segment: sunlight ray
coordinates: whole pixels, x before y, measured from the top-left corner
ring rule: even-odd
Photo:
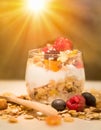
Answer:
[[[7,11],[2,11],[2,13],[0,13],[0,18],[8,17],[12,17],[12,15],[16,15],[20,13],[21,13],[22,9],[18,8],[20,9],[15,9]]]
[[[50,39],[54,37],[56,33],[60,32],[59,31],[54,25],[54,24],[51,20],[51,16],[47,16],[47,17],[44,15],[42,15],[42,22],[44,25],[45,30],[46,28],[46,35],[49,35]],[[53,37],[53,33],[54,31],[54,35]],[[51,36],[51,37],[50,38],[50,36]]]
[[[23,24],[22,25],[20,30],[16,37],[14,43],[13,41],[14,45],[13,43],[14,47],[18,44],[17,43],[20,39],[21,35],[23,35],[23,32],[26,28],[28,22],[30,18],[30,16],[27,16]]]
[[[57,13],[50,11],[48,11],[47,14],[48,19],[50,19],[50,22],[53,26],[58,32],[62,32],[63,30],[64,23],[66,22],[64,18],[60,15]]]
[[[29,18],[28,16],[22,26],[22,28],[21,28],[19,33],[17,34],[16,38],[14,38],[13,44],[10,48],[10,50],[11,51],[7,52],[6,56],[7,54],[6,58],[7,56],[6,62],[5,60],[6,64],[5,62],[6,65],[9,61],[11,57],[14,52],[15,49],[17,45],[17,43],[20,39],[22,34],[23,34],[23,32],[27,25]]]

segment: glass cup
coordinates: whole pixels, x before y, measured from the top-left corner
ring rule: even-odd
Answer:
[[[34,100],[45,103],[49,103],[49,104],[55,99],[60,98],[66,101],[68,99],[72,96],[81,93],[84,87],[85,77],[84,67],[83,65],[82,54],[81,52],[77,50],[73,50],[71,51],[69,50],[64,52],[56,53],[51,53],[45,54],[42,50],[41,48],[37,49],[29,50],[27,63],[26,69],[26,73],[25,77],[27,90],[30,97]]]

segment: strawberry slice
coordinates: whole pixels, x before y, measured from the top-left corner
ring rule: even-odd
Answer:
[[[55,41],[53,46],[57,51],[61,51],[72,50],[73,48],[72,42],[66,38],[62,37],[58,37],[60,38],[56,39],[56,41]]]

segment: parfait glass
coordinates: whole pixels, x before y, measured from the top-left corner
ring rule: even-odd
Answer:
[[[82,54],[80,51],[76,50],[62,52],[58,53],[60,52],[51,51],[51,53],[44,53],[41,48],[37,48],[39,49],[34,49],[29,51],[28,53],[28,57],[27,61],[25,78],[27,91],[31,99],[34,100],[45,103],[49,103],[49,104],[55,99],[60,98],[66,101],[67,99],[76,94],[80,94],[82,91],[84,87],[85,77],[84,67],[83,63]]]

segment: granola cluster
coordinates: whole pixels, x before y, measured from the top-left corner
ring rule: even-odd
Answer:
[[[82,92],[83,88],[83,84],[84,84],[83,80],[79,80],[74,76],[69,77],[65,78],[67,79],[61,80],[56,83],[55,80],[52,80],[49,82],[50,83],[42,87],[36,88],[32,88],[34,89],[30,90],[30,86],[27,82],[27,87],[30,94],[30,97],[35,100],[38,101],[42,102],[46,102],[48,103],[52,101],[53,99],[60,98],[64,99],[65,101],[71,97],[72,96],[76,94],[80,94]]]

